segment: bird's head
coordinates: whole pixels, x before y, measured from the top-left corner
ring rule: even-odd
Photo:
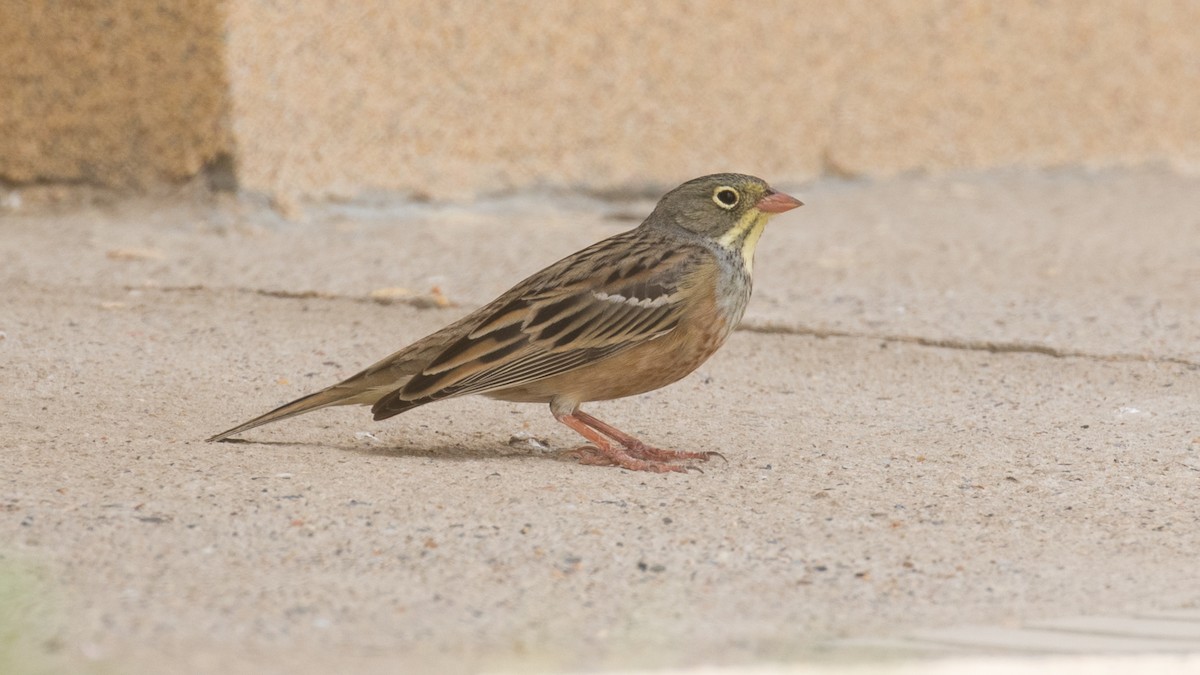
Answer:
[[[710,175],[690,180],[664,195],[648,220],[672,223],[712,240],[727,250],[741,253],[748,267],[752,265],[754,250],[768,219],[773,216],[801,206],[803,202],[772,188],[762,179],[750,175],[726,173]]]

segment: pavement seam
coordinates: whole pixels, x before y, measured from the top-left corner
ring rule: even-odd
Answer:
[[[801,336],[806,337],[859,339],[946,349],[995,353],[1035,354],[1059,359],[1076,358],[1104,362],[1126,362],[1182,365],[1192,369],[1200,369],[1200,362],[1180,357],[1127,353],[1107,354],[1057,348],[1042,344],[1018,341],[1009,342],[929,337],[899,334],[859,332],[766,322],[745,321],[736,330],[750,333]],[[276,290],[241,287],[214,287],[198,285],[149,287],[125,286],[126,291],[152,291],[168,293],[202,292],[219,293],[234,293],[281,299],[314,299],[388,305],[402,304],[421,309],[456,307],[457,303],[449,301],[436,289],[427,294],[416,294],[398,297],[388,296],[383,297],[350,295],[311,290],[299,291]]]
[[[1126,353],[1107,354],[1055,348],[1047,345],[1018,341],[1008,342],[944,338],[936,338],[899,334],[858,332],[788,325],[771,322],[743,322],[736,330],[754,333],[790,335],[822,338],[839,338],[866,339],[891,343],[913,344],[926,347],[970,351],[980,351],[992,353],[1014,353],[1033,354],[1057,358],[1076,358],[1107,362],[1128,362],[1165,363],[1183,365],[1193,369],[1200,368],[1200,362],[1179,357]]]
[[[313,290],[295,291],[264,289],[241,287],[212,287],[199,284],[180,286],[123,286],[125,291],[176,293],[211,293],[216,294],[231,293],[281,299],[314,299],[334,301],[348,301],[362,304],[407,305],[419,309],[437,309],[458,307],[458,303],[446,299],[436,287],[428,293],[421,294],[364,296],[347,295]]]

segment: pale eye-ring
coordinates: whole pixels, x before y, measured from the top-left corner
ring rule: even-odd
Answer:
[[[731,187],[725,186],[721,186],[716,189],[713,194],[713,201],[720,207],[727,210],[734,208],[740,200],[740,196],[737,190]]]

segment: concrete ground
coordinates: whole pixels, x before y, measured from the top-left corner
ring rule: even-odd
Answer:
[[[362,204],[310,207],[296,223],[232,198],[96,205],[53,213],[0,215],[0,398],[4,403],[0,482],[0,670],[115,672],[327,672],[537,671],[672,667],[875,664],[874,654],[836,646],[970,624],[1005,626],[1058,617],[1196,609],[1200,596],[1200,179],[1150,170],[1113,173],[1006,173],[789,186],[809,205],[772,221],[759,249],[755,295],[742,330],[698,372],[666,390],[587,408],[625,430],[666,446],[724,452],[700,474],[654,475],[578,465],[545,451],[578,443],[540,407],[469,398],[427,406],[380,424],[359,407],[327,410],[247,432],[243,444],[206,444],[203,438],[354,372],[497,295],[528,272],[640,220],[653,203],[535,194],[464,205]]]

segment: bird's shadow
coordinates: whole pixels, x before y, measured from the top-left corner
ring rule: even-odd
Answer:
[[[302,447],[337,450],[371,456],[423,458],[456,461],[506,460],[537,459],[572,462],[576,460],[570,453],[575,448],[538,450],[520,448],[484,441],[470,445],[449,445],[433,446],[412,444],[408,445],[379,444],[375,445],[353,445],[307,441],[252,440],[238,438],[222,440],[222,443],[245,445],[260,445],[278,447]]]

